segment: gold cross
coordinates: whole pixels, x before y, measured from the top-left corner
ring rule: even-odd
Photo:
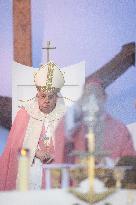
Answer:
[[[56,49],[56,47],[51,47],[50,45],[50,41],[47,41],[47,46],[42,48],[42,49],[46,49],[47,51],[47,63],[48,63],[50,59],[49,56],[49,50],[52,49]]]

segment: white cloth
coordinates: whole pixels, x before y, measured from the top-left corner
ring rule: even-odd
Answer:
[[[29,175],[29,180],[28,187],[29,185],[29,190],[40,190],[42,186],[42,164],[40,160],[36,158],[35,158],[34,162],[30,168]]]
[[[83,205],[87,205],[89,204],[85,202],[80,200],[76,197],[69,193],[68,192],[67,190],[57,189],[50,189],[52,190],[44,191],[39,191],[19,192],[16,191],[12,192],[1,192],[0,195],[0,201],[1,205],[13,205],[17,204],[22,205],[31,205],[29,204],[36,205],[57,205],[55,204],[62,205],[69,205],[76,204]],[[113,205],[129,205],[127,204],[135,205],[136,199],[136,191],[134,190],[120,190],[111,195],[106,199],[102,201],[95,204],[96,205],[103,205],[107,203],[109,203]],[[128,203],[128,195],[130,195],[132,202],[133,203]]]

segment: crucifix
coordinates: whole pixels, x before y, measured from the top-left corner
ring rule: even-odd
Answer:
[[[47,51],[47,64],[50,60],[50,59],[49,56],[50,58],[49,54],[49,50],[52,49],[56,49],[56,47],[51,47],[50,43],[51,45],[50,41],[47,41],[47,46],[42,48],[42,49],[46,49]]]

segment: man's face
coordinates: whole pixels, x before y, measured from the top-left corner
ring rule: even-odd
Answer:
[[[38,103],[40,111],[46,114],[50,114],[48,113],[52,112],[56,105],[57,99],[57,93],[55,92],[50,92],[38,91],[37,95],[38,99]]]

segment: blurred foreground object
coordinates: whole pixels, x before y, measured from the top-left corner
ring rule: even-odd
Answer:
[[[135,64],[135,43],[131,42],[123,46],[120,52],[110,61],[105,65],[91,75],[86,78],[85,86],[83,94],[80,100],[74,106],[70,108],[66,115],[72,115],[71,116],[71,123],[67,122],[67,116],[66,117],[66,132],[69,139],[73,139],[73,145],[70,146],[73,147],[75,152],[77,145],[82,138],[81,135],[84,135],[87,131],[86,125],[83,121],[93,118],[93,119],[90,125],[94,127],[94,129],[96,136],[95,141],[96,139],[96,150],[100,151],[102,147],[101,145],[104,143],[105,150],[109,149],[111,153],[111,157],[115,159],[119,157],[122,157],[126,155],[134,155],[135,152],[131,136],[126,127],[123,123],[115,119],[106,112],[104,114],[104,107],[106,100],[106,95],[105,88],[108,86],[122,74],[131,66]],[[86,148],[81,145],[84,150]],[[98,119],[96,124],[95,119]],[[83,115],[82,110],[84,113]],[[85,118],[84,116],[85,113]]]
[[[23,149],[19,150],[19,165],[18,169],[17,184],[17,190],[22,191],[28,191],[29,189],[28,185],[29,183],[29,156],[30,154],[28,149],[22,148]]]
[[[111,157],[117,159],[122,156],[129,155],[133,155],[135,152],[133,146],[131,142],[129,144],[129,135],[127,130],[124,125],[123,127],[117,126],[113,127],[112,125],[105,131],[106,124],[105,117],[108,114],[104,112],[104,107],[106,96],[104,89],[120,76],[121,74],[125,72],[127,68],[133,64],[135,60],[134,57],[134,44],[130,44],[124,46],[121,52],[107,64],[103,67],[97,72],[88,77],[86,81],[84,90],[81,98],[76,104],[74,108],[75,110],[73,113],[73,120],[74,124],[71,130],[69,128],[69,136],[72,132],[73,137],[78,140],[78,135],[80,131],[77,133],[73,131],[77,129],[81,131],[81,124],[85,127],[85,131],[84,135],[88,136],[88,152],[78,151],[73,152],[73,155],[83,157],[88,156],[88,164],[89,170],[88,174],[89,182],[89,186],[90,188],[88,192],[84,194],[76,190],[72,189],[70,191],[76,196],[83,200],[91,203],[92,204],[103,199],[107,196],[115,191],[115,189],[110,189],[105,193],[100,193],[100,195],[94,192],[93,182],[95,177],[95,157],[99,156],[101,160],[108,150]],[[124,172],[123,168],[116,167],[114,171],[114,176],[116,180],[116,188],[121,188],[121,181],[123,178]],[[123,141],[123,137],[127,141],[125,146],[123,147],[123,151],[121,154],[122,146],[122,142],[119,146],[120,137]],[[116,134],[117,138],[116,144],[113,144],[114,132],[116,132],[119,134]],[[115,147],[115,151],[112,153],[110,146]],[[111,132],[111,139],[108,141],[109,136],[109,132]],[[125,148],[130,144],[130,149]],[[92,151],[92,147],[95,147]],[[102,169],[104,167],[99,167]],[[122,135],[119,133],[122,132]],[[110,144],[107,146],[106,144]]]

